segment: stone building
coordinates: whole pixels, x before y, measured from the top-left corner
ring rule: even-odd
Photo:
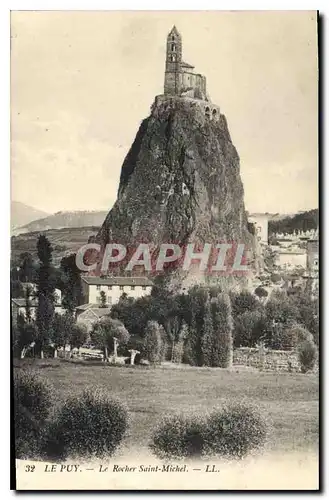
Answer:
[[[206,91],[206,77],[194,72],[194,66],[183,61],[182,58],[182,38],[175,25],[167,36],[166,57],[165,71],[164,92],[165,95],[186,96],[203,100],[207,100]]]

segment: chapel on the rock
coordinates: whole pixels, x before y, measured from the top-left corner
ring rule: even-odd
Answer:
[[[176,27],[174,25],[167,37],[166,60],[165,70],[164,93],[166,95],[184,96],[203,100],[207,100],[206,89],[206,77],[200,74],[194,72],[194,66],[187,63],[182,60],[182,38]]]

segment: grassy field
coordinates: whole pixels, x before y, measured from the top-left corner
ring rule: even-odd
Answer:
[[[156,368],[127,366],[121,367],[81,364],[57,360],[32,361],[24,360],[52,383],[55,389],[57,404],[74,394],[78,393],[88,386],[95,386],[105,388],[114,396],[127,404],[131,419],[131,426],[122,448],[123,453],[135,450],[144,451],[148,445],[152,428],[163,415],[189,411],[202,412],[209,410],[232,398],[246,400],[259,406],[268,417],[272,425],[270,440],[270,449],[278,451],[315,450],[318,442],[318,379],[316,375],[281,373],[251,372],[243,369],[230,372],[225,370],[189,367],[178,368],[165,366]],[[22,364],[18,361],[16,369]]]

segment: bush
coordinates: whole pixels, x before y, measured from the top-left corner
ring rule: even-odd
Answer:
[[[316,344],[312,341],[306,340],[299,345],[298,350],[298,357],[301,367],[302,374],[312,370],[313,370],[317,359],[317,353],[318,355]]]
[[[59,411],[58,415],[48,429],[48,436],[44,451],[48,457],[58,458],[73,457],[98,457],[111,456],[119,445],[128,427],[128,413],[124,406],[119,402],[108,397],[102,390],[92,388],[85,390],[82,394],[67,400]]]
[[[46,421],[52,404],[52,389],[50,385],[36,374],[27,370],[22,370],[14,376],[14,408],[15,430],[15,436],[16,458],[35,458],[39,451],[45,428]]]
[[[204,454],[208,456],[219,456],[231,458],[242,458],[251,452],[263,446],[265,442],[267,434],[267,425],[263,416],[254,408],[248,405],[241,403],[235,403],[227,406],[222,409],[213,411],[207,420],[207,424],[204,435]]]
[[[260,286],[254,290],[255,295],[259,297],[260,299],[268,296],[268,293],[266,289]]]
[[[287,332],[287,336],[291,347],[295,347],[302,343],[306,341],[309,342],[313,342],[313,336],[311,332],[310,332],[305,328],[301,325],[297,324],[293,324],[288,330]]]
[[[161,459],[174,459],[176,460],[190,458],[196,458],[201,456],[203,447],[203,430],[205,425],[203,420],[197,416],[192,417],[180,415],[165,417],[155,430],[153,436],[152,443],[150,447],[154,454]]]

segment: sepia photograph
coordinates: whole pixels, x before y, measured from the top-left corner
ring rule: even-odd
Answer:
[[[319,491],[319,433],[319,130],[319,17],[317,11],[134,10],[12,10],[10,18],[10,131],[11,137],[10,284],[13,462],[16,490],[199,491]]]

